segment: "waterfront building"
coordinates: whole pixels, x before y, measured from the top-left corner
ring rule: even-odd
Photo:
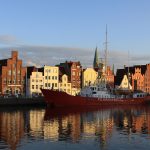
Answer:
[[[64,68],[65,73],[68,77],[68,78],[71,82],[72,88],[72,92],[78,94],[76,93],[80,92],[81,86],[81,73],[82,67],[80,63],[81,62],[76,62],[68,61],[70,62],[66,61],[65,63],[61,63],[58,65],[56,66],[63,68]]]
[[[146,68],[144,82],[144,91],[150,94],[150,64],[146,64]]]
[[[140,91],[138,90],[145,92],[150,93],[150,64],[145,64],[147,65],[137,65],[129,67],[125,67],[124,69],[117,69],[117,72],[115,78],[115,86],[118,85],[119,82],[118,81],[122,80],[124,75],[126,75],[129,80],[130,83],[132,87],[132,90],[136,91]]]
[[[68,76],[65,74],[63,74],[62,69],[59,69],[59,91],[63,91],[70,95],[72,95],[72,90],[71,83],[68,79]]]
[[[118,71],[117,72],[116,76],[117,74],[117,78],[115,78],[115,87],[116,89],[125,90],[130,90],[128,89],[132,90],[132,88],[131,84],[128,79],[128,76],[125,74],[121,74],[123,73],[121,72],[125,70],[120,70]]]
[[[26,89],[25,86],[25,82],[26,68],[22,66],[22,59],[21,61],[18,57],[18,51],[12,51],[11,56],[11,58],[0,60],[0,92],[1,94],[16,95],[21,95],[25,94]]]
[[[88,86],[96,83],[97,77],[98,77],[98,73],[92,68],[85,68],[87,69],[83,69],[82,76],[82,87]]]
[[[106,74],[106,81],[108,86],[112,88],[114,88],[114,72],[109,65],[108,67],[107,65]]]
[[[59,80],[59,68],[55,66],[44,66],[43,70],[44,72],[44,89],[53,89],[58,90],[59,84],[58,86]]]
[[[35,96],[43,95],[42,94],[40,89],[44,87],[44,77],[42,72],[34,71],[36,72],[32,72],[32,75],[31,73],[30,77],[28,85],[29,84],[28,88],[29,86],[29,95],[34,97]]]

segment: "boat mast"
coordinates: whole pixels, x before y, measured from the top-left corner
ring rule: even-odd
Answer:
[[[130,85],[129,78],[129,50],[128,52],[128,75],[127,73],[128,81],[128,90],[130,90],[129,83]]]
[[[107,23],[106,26],[106,35],[105,48],[105,76],[107,73],[107,43],[108,45],[107,38]]]
[[[105,77],[107,73],[107,43],[108,45],[107,36],[107,23],[106,25],[106,37],[105,41],[106,39],[105,44]]]

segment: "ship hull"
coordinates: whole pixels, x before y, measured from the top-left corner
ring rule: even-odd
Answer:
[[[146,96],[141,98],[128,98],[120,99],[116,98],[112,99],[108,98],[95,98],[91,97],[73,96],[67,94],[67,93],[59,91],[55,91],[47,89],[41,89],[42,92],[44,96],[45,100],[45,101],[49,106],[56,107],[75,107],[73,106],[80,107],[84,107],[82,106],[91,107],[97,107],[105,105],[134,105],[147,104],[150,100],[150,96]]]

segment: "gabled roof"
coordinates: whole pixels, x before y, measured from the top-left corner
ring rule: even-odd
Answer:
[[[116,85],[118,85],[118,87],[121,83],[123,79],[124,75],[127,75],[127,73],[125,69],[117,69],[116,75],[114,79],[115,86]]]

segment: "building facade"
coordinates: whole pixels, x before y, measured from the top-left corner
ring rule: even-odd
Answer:
[[[92,68],[87,68],[83,70],[82,75],[82,87],[88,86],[96,83],[97,77],[98,77],[98,73]]]
[[[72,91],[71,82],[68,81],[68,76],[65,74],[64,74],[60,77],[59,82],[59,91],[63,91],[70,95],[72,95]]]
[[[58,86],[59,80],[59,68],[55,66],[44,66],[44,89],[53,89],[58,90],[59,84]]]
[[[24,95],[26,91],[25,77],[26,73],[26,68],[22,66],[22,60],[18,59],[18,52],[16,51],[12,51],[11,56],[12,57],[7,59],[1,60],[0,61],[0,92],[1,94],[14,95]]]
[[[80,91],[81,87],[81,75],[82,67],[80,63],[81,62],[76,62],[68,61],[70,62],[66,61],[65,63],[60,63],[58,66],[62,68],[64,68],[65,72],[65,74],[69,77],[67,78],[71,81],[72,89],[75,90]]]
[[[150,93],[150,64],[147,64],[146,67],[145,75],[144,82],[144,91],[148,93]]]
[[[29,95],[34,97],[35,96],[42,95],[41,90],[40,89],[44,87],[44,77],[42,72],[39,72],[35,71],[37,72],[32,72],[32,73],[29,80]]]

